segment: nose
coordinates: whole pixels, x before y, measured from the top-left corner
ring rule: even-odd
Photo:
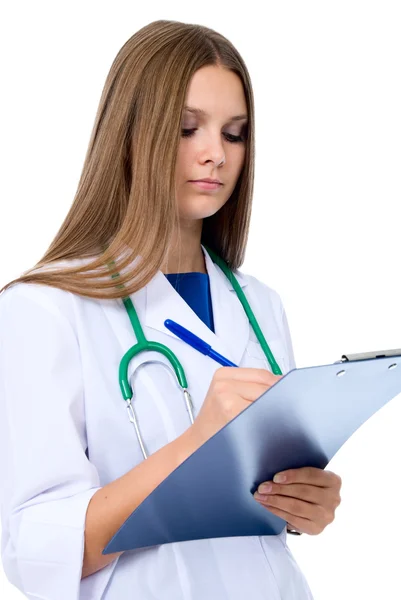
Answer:
[[[217,165],[221,164],[224,160],[225,154],[221,138],[221,134],[217,134],[215,135],[209,135],[206,139],[203,149],[201,152],[201,156],[206,162],[211,160]]]

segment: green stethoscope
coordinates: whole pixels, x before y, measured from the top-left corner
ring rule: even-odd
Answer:
[[[166,346],[160,343],[147,340],[141,325],[135,308],[129,296],[122,299],[132,325],[137,341],[124,355],[119,365],[119,382],[122,395],[126,403],[129,419],[134,426],[139,444],[143,455],[146,460],[147,455],[132,402],[133,396],[133,391],[128,379],[128,369],[130,361],[139,354],[146,351],[152,351],[163,354],[169,361],[174,371],[178,384],[184,395],[185,403],[191,423],[194,423],[193,404],[189,391],[186,376],[182,365],[174,353]],[[255,334],[272,369],[274,375],[283,375],[268,345],[255,316],[240,285],[232,272],[224,261],[211,250],[205,247],[211,258],[221,269],[232,285],[243,307]],[[159,362],[167,367],[163,361],[148,361],[140,365],[152,362]],[[119,277],[119,272],[111,277]],[[125,287],[121,283],[118,287]],[[112,260],[110,264],[115,264]]]

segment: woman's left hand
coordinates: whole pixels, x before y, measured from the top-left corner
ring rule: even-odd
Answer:
[[[340,477],[333,472],[311,467],[286,470],[274,476],[273,482],[266,482],[260,485],[253,497],[271,512],[286,521],[290,527],[300,532],[316,535],[322,532],[326,526],[334,521],[335,511],[341,502],[340,491],[342,482]],[[285,481],[274,483],[278,475],[285,475]],[[269,484],[271,485],[271,492],[266,495],[262,489]]]

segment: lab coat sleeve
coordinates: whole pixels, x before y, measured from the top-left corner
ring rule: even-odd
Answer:
[[[98,473],[85,454],[86,438],[83,385],[79,345],[71,320],[62,311],[54,298],[70,298],[67,292],[34,284],[18,284],[4,291],[0,298],[0,490],[2,533],[1,551],[4,570],[9,580],[29,598],[52,600],[73,600],[85,597],[83,590],[85,579],[81,582],[86,511],[90,500],[100,486]],[[112,563],[91,577],[98,577],[97,583],[99,590],[104,587],[112,569]]]

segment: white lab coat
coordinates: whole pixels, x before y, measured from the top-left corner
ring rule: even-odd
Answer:
[[[85,515],[90,498],[99,488],[121,476],[141,462],[143,458],[119,388],[118,369],[122,356],[136,341],[127,313],[121,301],[88,299],[56,288],[34,284],[18,284],[0,295],[0,474],[3,568],[9,580],[30,598],[45,600],[244,600],[310,600],[312,595],[306,581],[286,543],[286,528],[279,536],[226,538],[184,542],[126,552],[108,566],[81,581]],[[185,344],[164,327],[166,317],[175,320],[211,344],[214,349],[243,367],[270,368],[234,290],[223,273],[204,250],[211,288],[215,334],[200,320],[161,272],[132,297],[146,336],[169,346],[182,361],[197,415],[218,364]],[[180,435],[190,425],[184,402],[171,373],[162,366],[152,364],[139,369],[135,376],[135,405],[147,449],[151,454]],[[285,312],[278,293],[255,278],[238,272],[237,278],[245,292],[274,355],[284,374],[296,366]],[[129,377],[137,365],[151,358],[166,361],[160,354],[140,354],[130,364]]]

